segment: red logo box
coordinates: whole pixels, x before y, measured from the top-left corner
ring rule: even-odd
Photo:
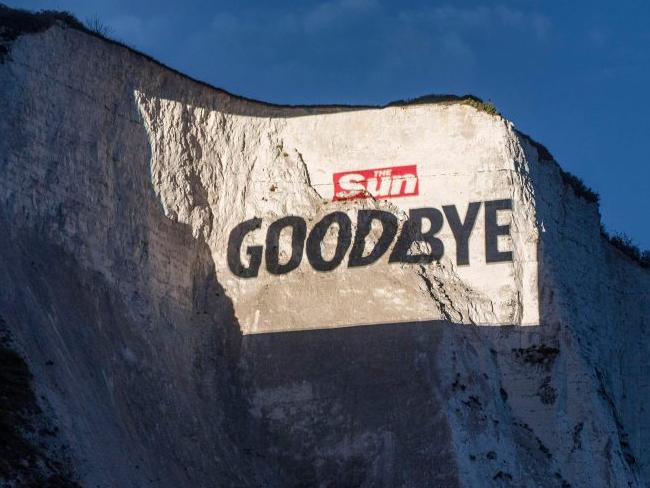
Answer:
[[[334,189],[334,201],[368,198],[385,199],[419,195],[419,183],[416,165],[407,165],[364,170],[334,173],[333,177]]]

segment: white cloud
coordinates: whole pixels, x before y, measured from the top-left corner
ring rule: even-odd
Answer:
[[[305,12],[301,17],[302,23],[306,30],[317,29],[330,26],[335,23],[366,14],[379,6],[375,0],[332,0],[320,4],[310,10]]]
[[[534,14],[532,17],[531,22],[533,30],[539,39],[545,39],[550,31],[552,26],[550,20],[546,17],[542,15]]]
[[[546,34],[551,26],[548,18],[538,13],[530,13],[508,7],[504,5],[498,5],[490,7],[480,6],[465,8],[450,6],[444,6],[421,10],[404,10],[399,13],[398,17],[401,22],[408,23],[425,24],[429,27],[439,31],[454,31],[458,32],[478,29],[484,31],[497,28],[509,28],[522,31],[532,30],[538,38]]]
[[[551,24],[548,18],[536,12],[526,12],[503,5],[466,7],[457,7],[448,5],[418,10],[403,10],[396,16],[402,30],[426,33],[438,47],[438,52],[454,59],[458,62],[473,63],[477,58],[477,52],[485,49],[484,39],[493,31],[510,31],[518,36],[531,36],[535,41],[545,40],[551,29]]]
[[[211,23],[212,28],[221,33],[267,33],[273,31],[282,33],[286,35],[316,33],[321,30],[362,18],[373,13],[379,6],[376,0],[332,0],[323,2],[309,9],[297,9],[290,11],[246,10],[235,13],[229,12],[220,12],[215,15]]]
[[[154,47],[157,42],[163,37],[168,36],[171,29],[171,23],[167,18],[151,16],[144,19],[135,15],[119,15],[108,18],[106,23],[110,31],[110,36],[118,40],[123,41],[139,49],[148,50]]]

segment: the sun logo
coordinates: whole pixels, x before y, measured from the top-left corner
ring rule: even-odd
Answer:
[[[413,196],[419,195],[419,184],[416,165],[406,165],[391,167],[334,173],[333,177],[334,187],[334,200],[347,200],[363,198],[371,198],[382,199]]]

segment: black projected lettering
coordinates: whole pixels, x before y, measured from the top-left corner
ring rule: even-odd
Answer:
[[[456,244],[456,264],[462,266],[470,264],[469,245],[482,202],[470,202],[462,220],[455,205],[444,205],[441,210],[433,207],[416,208],[411,210],[399,233],[397,216],[390,212],[376,209],[362,209],[357,212],[356,233],[352,236],[352,221],[346,213],[339,211],[325,215],[308,233],[306,221],[300,216],[282,217],[270,224],[266,233],[265,245],[248,245],[242,260],[242,247],[247,235],[261,228],[263,222],[258,218],[250,219],[236,226],[231,232],[228,240],[227,263],[232,273],[241,278],[257,277],[264,255],[267,273],[274,275],[288,274],[299,267],[306,252],[308,262],[314,270],[325,272],[334,270],[340,265],[349,249],[348,268],[370,265],[377,262],[395,243],[389,257],[389,263],[425,264],[440,260],[445,252],[444,243],[438,236],[446,218]],[[485,263],[512,262],[513,250],[499,250],[499,236],[510,236],[510,224],[498,224],[498,212],[511,211],[513,204],[511,198],[483,202],[485,224]],[[337,232],[336,243],[333,256],[326,260],[323,256],[323,244],[328,232]],[[381,232],[366,254],[366,241],[372,231],[373,223],[381,225]],[[288,239],[281,239],[283,233],[291,233],[290,248],[283,250],[281,240],[288,247]],[[425,250],[418,251],[414,244],[427,245]]]
[[[442,206],[448,223],[452,231],[456,244],[456,257],[457,265],[470,265],[469,254],[469,238],[473,229],[481,204],[481,202],[470,202],[468,208],[464,222],[461,222],[455,205]]]
[[[322,220],[317,223],[311,231],[307,240],[307,258],[314,269],[318,271],[330,271],[336,268],[342,261],[351,243],[351,222],[349,217],[343,212],[334,212],[325,216]],[[337,224],[338,228],[338,234],[337,243],[334,255],[329,261],[325,261],[322,256],[321,248],[321,244],[328,230],[333,224]]]
[[[404,223],[402,231],[390,256],[389,262],[417,263],[422,264],[430,263],[441,258],[444,252],[444,246],[441,240],[434,236],[442,228],[443,222],[443,215],[437,208],[418,208],[409,210],[409,219]],[[430,252],[427,254],[409,254],[409,250],[414,242],[424,242],[430,245]],[[430,224],[429,230],[422,232],[423,220],[428,220]]]
[[[378,210],[361,210],[358,212],[357,229],[353,245],[349,255],[348,264],[349,267],[365,266],[376,262],[389,248],[397,232],[398,225],[398,221],[396,216],[389,212]],[[368,255],[363,256],[363,252],[365,247],[365,240],[371,230],[373,221],[380,221],[382,228],[381,235]]]
[[[301,217],[289,216],[280,219],[271,224],[267,232],[265,256],[266,262],[266,267],[269,273],[277,275],[285,274],[297,268],[302,260],[304,244],[306,236],[306,223]],[[291,252],[289,260],[284,264],[279,264],[280,248],[279,242],[281,231],[286,228],[291,228]]]
[[[497,222],[497,211],[512,210],[512,200],[508,199],[500,200],[486,201],[484,205],[485,211],[485,257],[487,263],[513,261],[512,251],[498,251],[498,237],[503,236],[510,235],[510,224],[500,225]]]
[[[245,236],[251,232],[260,228],[262,220],[259,218],[254,218],[237,225],[232,231],[229,236],[227,254],[227,259],[228,265],[232,273],[242,278],[248,278],[257,277],[262,258],[262,246],[249,246],[246,253],[249,257],[249,262],[248,267],[241,262],[240,251]]]

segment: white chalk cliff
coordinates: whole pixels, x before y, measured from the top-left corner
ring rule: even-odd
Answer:
[[[647,486],[650,482],[650,427],[645,402],[650,398],[647,359],[650,355],[650,274],[601,237],[599,209],[567,184],[558,165],[541,146],[517,131],[512,123],[464,99],[380,107],[284,107],[243,99],[183,76],[130,49],[58,20],[18,32],[0,24],[0,291],[0,324],[31,371],[37,403],[53,425],[80,486],[466,486]],[[415,168],[418,183],[393,179],[352,199],[337,199],[335,175],[398,167]],[[396,218],[395,237],[377,259],[356,267],[351,256],[356,238],[367,257],[388,227],[374,220],[364,241],[359,216],[370,211]],[[440,242],[437,259],[390,258],[415,209],[433,209],[415,233],[425,234],[440,216],[434,242],[416,238],[407,255],[430,256]],[[475,217],[463,238],[453,231],[453,211],[465,222]],[[282,227],[273,246],[272,224],[288,216],[295,227]],[[237,240],[236,227],[245,222],[253,223]],[[339,225],[326,224],[333,214]]]

